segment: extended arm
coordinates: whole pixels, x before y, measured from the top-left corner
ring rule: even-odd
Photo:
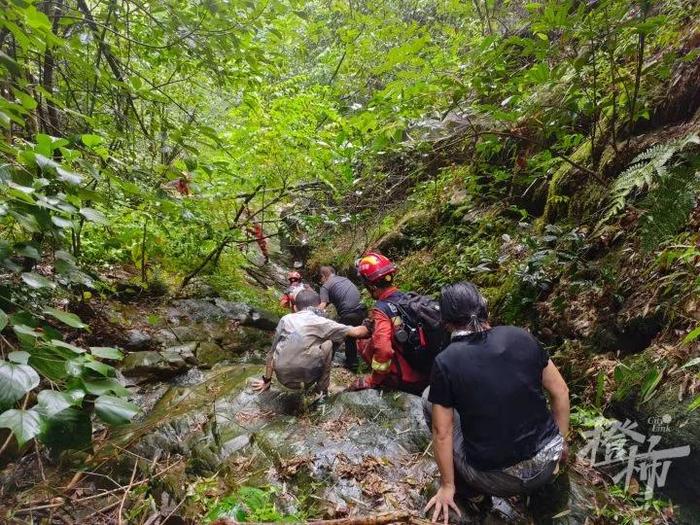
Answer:
[[[543,370],[542,379],[543,388],[549,393],[551,404],[552,414],[561,434],[564,438],[564,446],[560,462],[565,463],[568,458],[568,447],[567,440],[569,429],[570,408],[569,391],[566,383],[557,368],[550,359],[547,365]]]
[[[550,397],[553,417],[557,425],[562,436],[567,437],[569,429],[570,406],[569,395],[569,391],[567,385],[557,368],[550,359],[548,363],[544,369],[542,375],[542,383],[543,387],[548,393]]]
[[[370,337],[370,333],[367,327],[363,325],[352,327],[347,333],[347,337],[356,338],[362,339]]]
[[[368,388],[374,388],[382,385],[386,376],[390,373],[394,351],[392,345],[393,329],[392,324],[388,317],[383,313],[375,309],[371,313],[374,324],[374,328],[370,335],[368,328],[365,326],[354,327],[353,330],[357,330],[359,335],[361,329],[367,334],[359,337],[372,337],[367,343],[366,349],[362,354],[363,358],[369,363],[372,371],[371,375],[358,378],[349,388],[352,390],[360,390]]]
[[[260,393],[266,391],[270,386],[274,366],[274,356],[277,345],[280,339],[281,329],[280,323],[278,325],[270,349],[267,354],[265,371],[262,378],[258,379],[253,382],[253,390]]]
[[[455,487],[454,474],[453,441],[453,409],[433,403],[432,408],[432,423],[433,443],[436,460],[441,477],[440,487],[437,493],[429,502],[425,508],[426,513],[432,507],[434,507],[432,521],[437,521],[443,515],[445,524],[447,524],[449,515],[449,508],[453,508],[459,515],[461,513],[454,502]]]
[[[320,309],[324,311],[330,302],[330,298],[328,290],[325,285],[325,283],[324,283],[319,290],[320,300],[321,301],[318,307]]]

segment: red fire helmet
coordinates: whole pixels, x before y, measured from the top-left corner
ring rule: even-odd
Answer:
[[[385,278],[394,274],[397,270],[396,266],[386,257],[380,253],[370,252],[360,258],[357,262],[357,270],[358,274],[366,284],[373,284],[383,279],[390,280]]]

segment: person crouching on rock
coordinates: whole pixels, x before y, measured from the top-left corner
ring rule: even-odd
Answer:
[[[529,332],[515,326],[489,326],[486,301],[472,283],[459,283],[442,288],[440,303],[442,319],[451,333],[452,343],[436,357],[432,369],[430,383],[423,396],[423,405],[426,421],[432,428],[435,456],[441,476],[440,488],[424,510],[433,509],[433,521],[437,521],[442,513],[446,524],[450,507],[459,513],[454,502],[455,494],[476,503],[480,500],[491,503],[485,496],[508,496],[528,494],[550,481],[558,469],[558,463],[566,461],[568,450],[565,439],[568,433],[570,404],[567,385],[546,352]],[[544,391],[549,394],[552,406],[548,409]]]
[[[347,337],[360,338],[369,337],[369,330],[364,326],[353,327],[340,324],[323,316],[319,309],[320,295],[311,289],[303,289],[296,294],[294,305],[294,313],[288,314],[281,318],[277,327],[268,357],[264,376],[253,383],[253,389],[258,392],[263,392],[270,387],[273,369],[279,382],[285,387],[295,390],[312,390],[321,394],[327,393],[330,381],[333,342],[341,342]]]

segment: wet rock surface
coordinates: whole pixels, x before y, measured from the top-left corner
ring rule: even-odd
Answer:
[[[153,340],[150,334],[144,331],[136,329],[126,330],[124,345],[126,349],[132,351],[143,350],[151,346]]]
[[[175,375],[185,370],[188,366],[184,359],[177,353],[171,352],[139,351],[130,353],[127,355],[121,365],[121,372],[125,377],[134,378],[139,383]]]
[[[183,299],[175,301],[169,313],[171,317],[177,319],[186,318],[197,322],[212,321],[235,321],[244,326],[250,326],[264,330],[274,330],[279,319],[275,314],[259,309],[253,308],[246,304],[233,302],[218,298],[212,299]]]
[[[674,458],[669,468],[667,480],[664,487],[657,492],[676,501],[689,502],[680,506],[680,518],[682,523],[698,523],[700,519],[700,503],[697,496],[700,492],[700,456],[697,452],[700,448],[700,411],[687,411],[691,398],[679,403],[676,391],[668,389],[660,392],[645,403],[641,403],[637,396],[633,395],[623,401],[613,404],[611,411],[614,416],[621,421],[629,421],[638,425],[635,430],[648,437],[655,435],[660,439],[655,449],[659,450],[690,446],[690,452],[686,457]],[[640,451],[645,451],[649,444],[640,445]]]
[[[196,358],[200,366],[204,368],[210,368],[216,364],[227,360],[229,356],[216,342],[210,341],[205,341],[198,344],[196,351]]]
[[[423,508],[436,487],[437,471],[430,447],[430,433],[424,421],[420,399],[410,394],[372,390],[339,393],[321,402],[275,387],[262,394],[255,394],[248,385],[249,378],[261,375],[260,365],[234,364],[205,371],[193,369],[170,380],[168,385],[147,385],[148,392],[134,398],[148,413],[138,421],[117,431],[96,455],[106,457],[123,447],[148,460],[169,456],[182,458],[184,465],[181,473],[164,488],[169,499],[180,500],[184,495],[183,490],[193,478],[215,476],[240,484],[283,487],[289,501],[301,501],[312,497],[314,515],[332,517]],[[557,493],[557,499],[544,494],[534,509],[542,516],[551,516],[569,508],[566,520],[557,523],[584,523],[585,507],[591,496],[576,477],[568,477],[564,487],[546,489]],[[521,523],[529,511],[521,503],[497,499],[493,508],[485,517],[466,512],[460,523]],[[280,501],[281,507],[290,512],[297,510]]]
[[[173,502],[185,500],[187,487],[204,479],[215,479],[233,493],[241,486],[276,487],[279,510],[289,514],[303,510],[307,516],[336,517],[374,514],[407,509],[420,511],[437,488],[438,474],[430,445],[430,433],[424,422],[420,398],[408,394],[373,390],[339,393],[320,403],[275,386],[260,396],[252,392],[247,380],[261,376],[263,359],[269,345],[276,318],[239,303],[216,298],[176,300],[160,311],[161,323],[138,331],[150,338],[145,349],[128,353],[119,369],[142,412],[132,424],[114,431],[111,439],[96,450],[96,456],[114,463],[128,475],[131,467],[120,468],[120,462],[129,459],[118,451],[126,450],[153,463],[172,457],[182,465],[164,476],[156,498]],[[523,499],[494,499],[492,508],[476,512],[465,504],[462,523],[522,523],[532,519],[537,523],[584,523],[595,494],[588,481],[572,471],[530,498],[527,508]],[[350,382],[349,373],[335,367],[334,384],[342,386]],[[200,510],[183,506],[182,517],[193,518]]]

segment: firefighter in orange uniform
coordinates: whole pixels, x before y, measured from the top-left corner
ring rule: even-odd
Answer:
[[[294,301],[297,293],[302,290],[309,287],[302,281],[302,277],[300,273],[296,271],[290,271],[287,275],[289,286],[280,298],[280,305],[284,308],[288,308],[294,313]]]
[[[396,327],[401,325],[401,318],[394,314],[388,303],[399,298],[403,293],[392,283],[397,270],[394,264],[386,257],[378,253],[370,252],[361,258],[357,263],[358,274],[376,302],[370,313],[369,324],[372,330],[371,338],[358,340],[358,351],[364,361],[370,365],[372,371],[370,375],[358,378],[348,389],[359,390],[370,388],[384,388],[400,390],[420,395],[429,383],[429,371],[416,370],[409,365],[403,355],[403,346],[394,336]]]

